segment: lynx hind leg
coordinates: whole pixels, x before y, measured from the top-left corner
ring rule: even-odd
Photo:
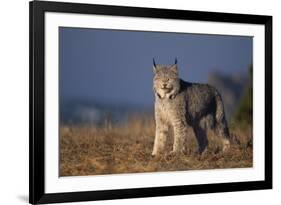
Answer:
[[[205,151],[208,145],[207,131],[206,126],[205,126],[201,124],[201,125],[199,124],[194,127],[194,132],[197,140],[198,148],[198,153],[201,154]]]
[[[223,117],[223,119],[221,121],[217,122],[216,128],[216,132],[218,136],[219,136],[222,141],[222,147],[223,145],[222,150],[224,151],[228,150],[230,147],[230,137],[229,132],[226,121]]]

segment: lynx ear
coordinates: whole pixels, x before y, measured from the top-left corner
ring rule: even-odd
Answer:
[[[177,74],[178,73],[177,64],[175,64],[170,67],[170,68],[173,72]]]
[[[178,73],[177,66],[177,58],[175,58],[175,61],[174,66],[173,64],[170,68],[173,72],[177,74]]]
[[[157,67],[153,65],[153,70],[154,74],[156,74],[158,69],[157,68]]]

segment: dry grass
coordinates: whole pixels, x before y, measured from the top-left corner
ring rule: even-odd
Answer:
[[[167,148],[167,153],[159,157],[152,157],[151,154],[153,146],[155,127],[153,118],[143,117],[139,116],[131,118],[128,123],[122,126],[113,126],[109,123],[103,128],[88,126],[62,126],[60,129],[60,176],[96,175],[103,174],[127,173],[184,170],[214,169],[221,168],[233,168],[252,167],[252,134],[250,129],[246,131],[241,131],[237,129],[231,130],[231,134],[233,141],[231,148],[227,152],[222,153],[219,139],[213,133],[209,133],[209,146],[207,151],[201,156],[195,153],[197,145],[192,130],[188,140],[188,148],[186,152],[176,156],[168,154],[172,144],[172,137],[169,141]]]

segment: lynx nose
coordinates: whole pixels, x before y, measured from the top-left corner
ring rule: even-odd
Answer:
[[[166,88],[167,87],[167,83],[163,83],[163,87]]]

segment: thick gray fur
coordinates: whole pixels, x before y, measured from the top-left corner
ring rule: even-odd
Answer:
[[[229,136],[229,132],[225,116],[223,102],[220,94],[215,88],[207,84],[192,83],[181,80],[178,75],[177,64],[169,66],[156,65],[155,62],[153,66],[154,72],[153,87],[155,95],[155,113],[156,129],[154,145],[152,155],[157,155],[165,151],[165,146],[169,128],[173,129],[174,136],[173,149],[173,153],[183,152],[185,149],[185,142],[187,138],[188,130],[193,129],[195,135],[198,143],[198,151],[200,154],[208,147],[207,129],[213,129],[221,139],[223,146],[223,151],[230,147]]]

